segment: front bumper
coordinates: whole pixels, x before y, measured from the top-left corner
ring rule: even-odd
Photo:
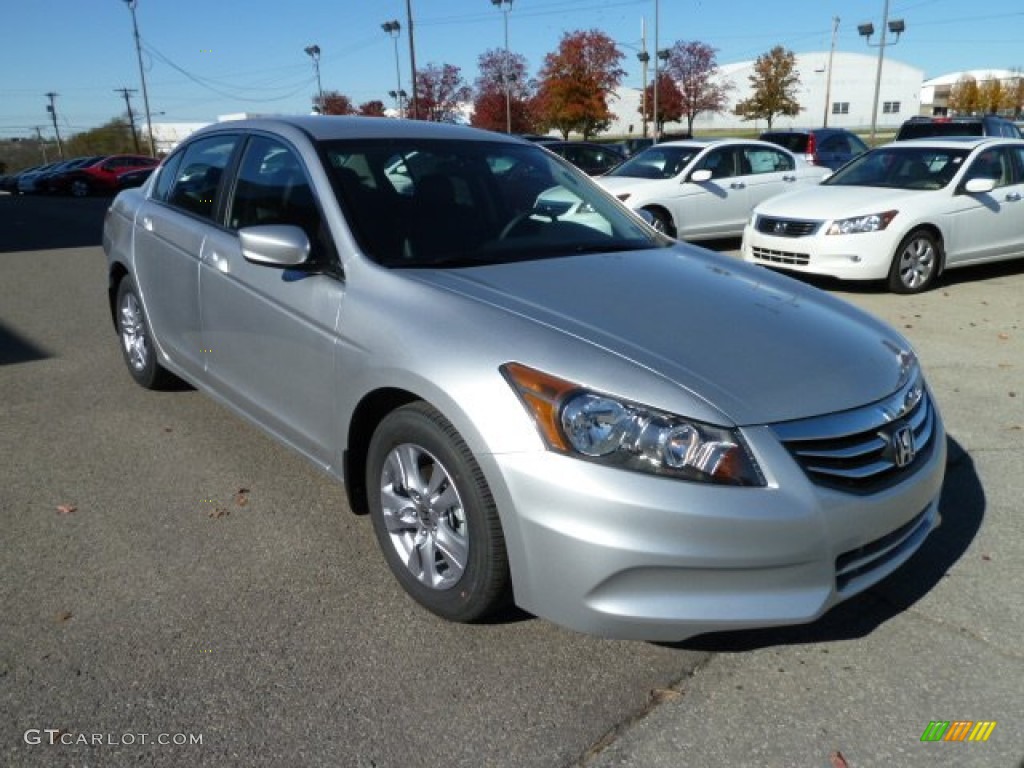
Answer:
[[[741,252],[744,261],[782,270],[832,277],[844,280],[882,280],[888,276],[898,239],[889,229],[880,232],[846,235],[827,235],[819,233],[803,237],[784,237],[759,232],[748,223],[743,232]]]
[[[946,446],[941,420],[937,413],[933,450],[903,481],[872,494],[853,494],[813,484],[767,426],[743,431],[768,478],[767,488],[739,488],[704,485],[622,471],[546,452],[483,457],[485,465],[498,472],[502,480],[492,488],[503,517],[517,605],[568,628],[612,638],[673,642],[710,631],[803,623],[815,620],[837,603],[876,583],[908,560],[939,521],[938,503],[944,474]]]

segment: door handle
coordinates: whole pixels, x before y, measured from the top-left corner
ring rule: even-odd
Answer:
[[[210,260],[214,267],[225,274],[229,272],[229,263],[227,257],[222,257],[215,251],[211,251]]]
[[[730,184],[730,188],[735,189],[741,189],[745,188],[746,185],[742,182],[734,182]]]
[[[791,175],[785,175],[782,177],[784,182],[794,182],[798,179],[795,176]]]
[[[153,232],[153,222],[151,217],[143,215],[141,223],[143,227],[146,231]]]
[[[1009,193],[1005,196],[1005,200],[1011,202],[1015,202],[1020,201],[1022,197],[1020,193],[1013,192],[1015,193]]]

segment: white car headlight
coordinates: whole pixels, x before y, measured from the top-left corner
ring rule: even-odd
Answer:
[[[884,230],[899,212],[895,210],[888,211],[834,221],[827,231],[826,235],[840,235],[875,232]]]
[[[500,368],[530,414],[548,448],[569,455],[630,470],[669,476],[692,481],[744,486],[764,486],[765,480],[748,448],[737,430],[711,425],[600,393],[516,363],[509,363]]]

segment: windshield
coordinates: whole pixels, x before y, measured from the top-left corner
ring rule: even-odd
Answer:
[[[982,136],[984,133],[982,121],[930,121],[908,122],[899,129],[898,140],[906,140],[918,138],[928,138],[960,136]]]
[[[938,190],[948,185],[961,167],[969,153],[967,149],[942,149],[926,147],[900,147],[890,146],[873,150],[857,157],[823,182],[827,186],[859,186],[925,190]]]
[[[629,177],[649,179],[669,179],[679,175],[700,151],[700,147],[656,145],[642,151],[609,172],[606,176],[619,177]]]
[[[583,253],[660,247],[670,243],[606,194],[570,164],[535,146],[496,142],[401,139],[327,141],[320,147],[335,193],[364,252],[380,264],[391,267],[472,266]]]

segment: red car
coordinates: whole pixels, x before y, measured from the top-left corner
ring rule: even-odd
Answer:
[[[118,179],[121,174],[143,168],[152,168],[158,165],[158,160],[150,157],[133,155],[112,155],[98,158],[91,164],[51,176],[47,181],[49,191],[60,194],[70,194],[77,197],[83,197],[95,194],[115,194],[119,189]]]

